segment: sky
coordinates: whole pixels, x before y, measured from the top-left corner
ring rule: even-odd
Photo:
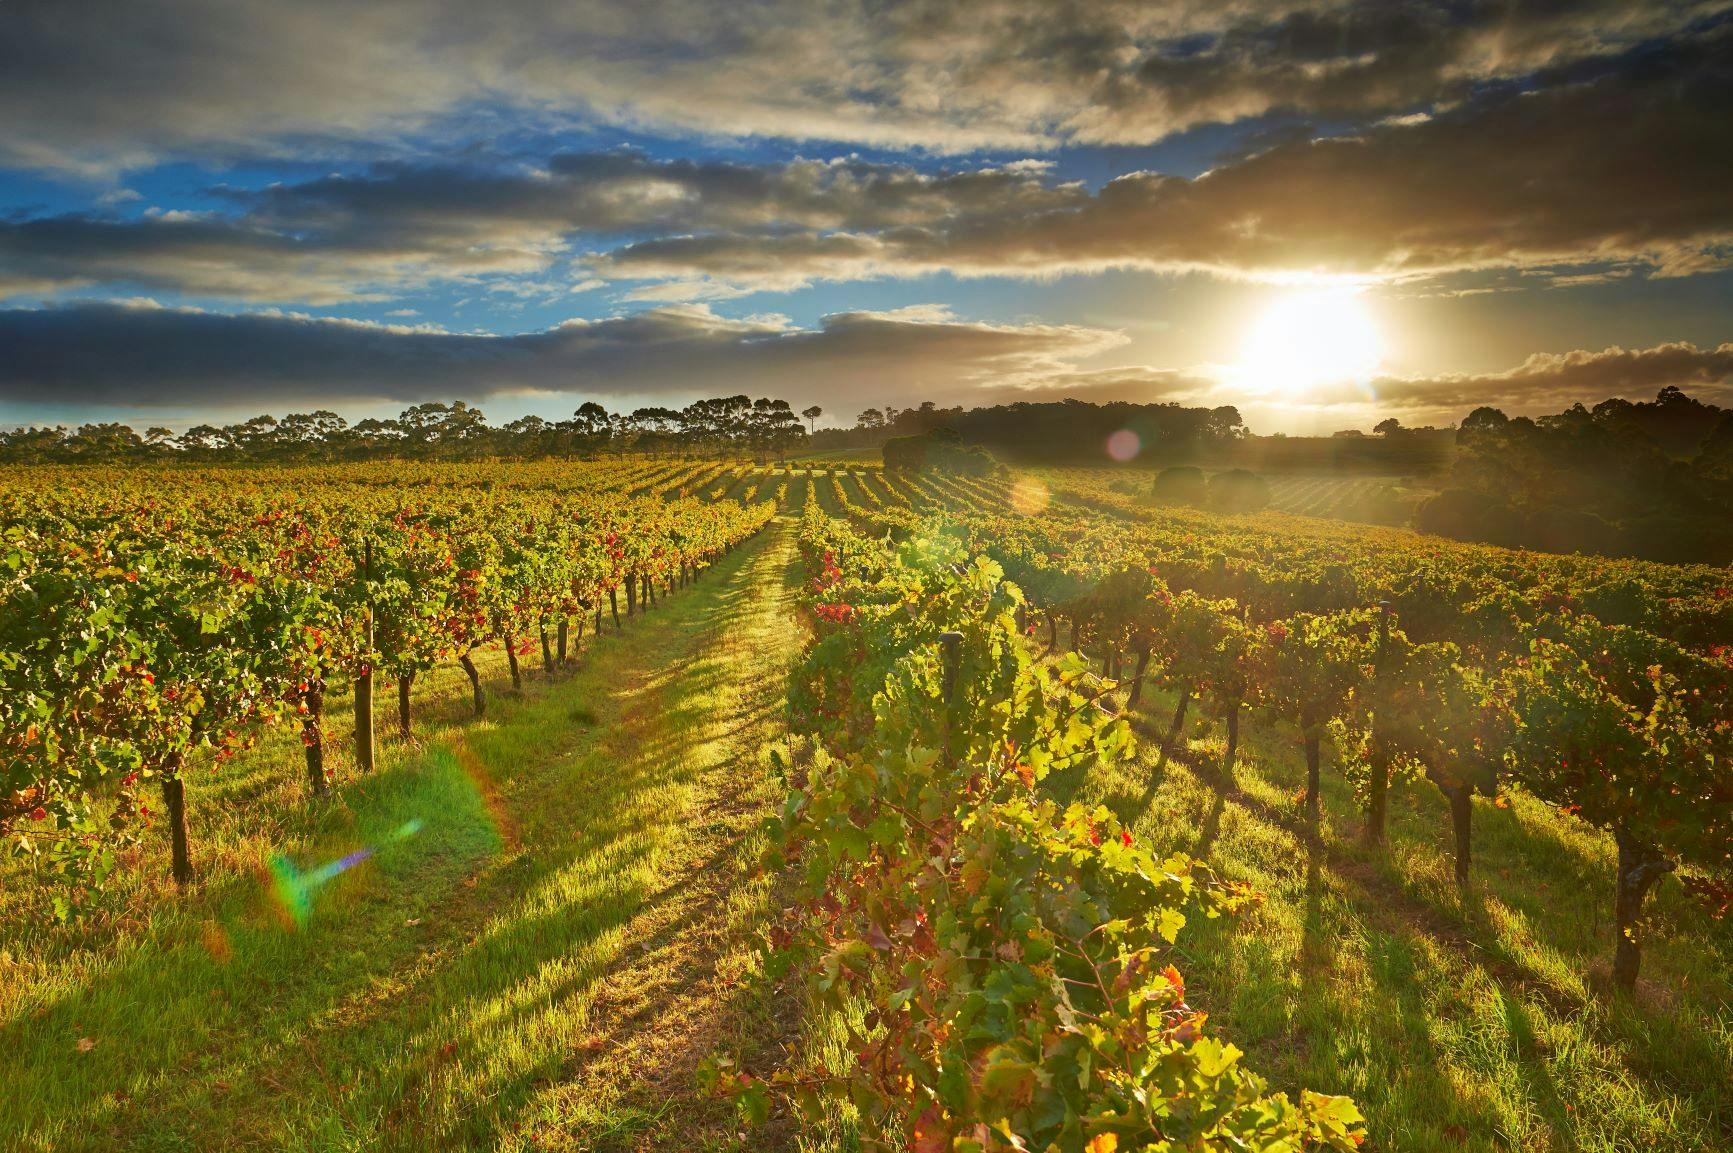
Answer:
[[[557,419],[589,399],[619,410],[739,393],[781,397],[846,425],[865,407],[1079,399],[1238,405],[1254,432],[1323,433],[1385,419],[1448,425],[1482,403],[1528,414],[1677,387],[1733,404],[1733,2],[1474,0],[1335,3],[1306,0],[833,0],[585,0],[301,0],[0,0],[0,425],[116,420],[174,428],[326,407],[358,420],[430,400],[471,400],[499,423],[530,412]]]

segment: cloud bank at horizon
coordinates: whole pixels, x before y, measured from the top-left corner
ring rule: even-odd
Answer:
[[[613,395],[733,389],[887,400],[1050,394],[1210,397],[1219,391],[1208,367],[1105,362],[1144,354],[1111,325],[977,322],[934,309],[842,309],[807,328],[679,305],[876,282],[923,301],[934,279],[1040,281],[1122,270],[1279,282],[1339,279],[1440,291],[1454,277],[1509,274],[1536,288],[1621,279],[1628,284],[1733,271],[1733,4],[1725,0],[1595,0],[1559,5],[1503,0],[1163,0],[1009,0],[707,4],[694,0],[504,0],[481,11],[453,0],[382,0],[360,8],[334,0],[96,0],[73,11],[42,0],[0,5],[0,170],[92,184],[87,204],[1,203],[0,320],[0,398],[31,405],[274,404],[588,390]],[[1576,352],[1502,373],[1411,374],[1313,403],[1436,412],[1478,400],[1522,407],[1589,387],[1724,386],[1719,349],[1659,343],[1652,349]],[[512,300],[535,300],[545,315],[591,314],[539,332],[452,334],[253,309],[265,303],[321,312],[447,290],[475,294],[502,329]],[[1098,179],[1076,180],[1063,162],[1079,149],[1145,147],[1212,125],[1226,130],[1209,170],[1176,176],[1108,152]],[[160,209],[124,182],[171,164],[213,173],[195,208]],[[560,147],[561,133],[607,129],[675,142],[655,151]],[[142,293],[199,309],[115,304]],[[780,140],[778,159],[735,146]]]
[[[508,336],[451,333],[422,327],[370,324],[279,312],[224,314],[138,303],[0,310],[0,403],[43,406],[75,392],[105,406],[137,412],[189,404],[218,412],[247,415],[309,405],[351,409],[385,403],[528,396],[536,407],[557,413],[583,399],[658,398],[680,403],[702,396],[737,394],[794,396],[845,416],[876,403],[994,404],[1074,397],[1216,405],[1235,402],[1234,390],[1205,369],[1183,371],[1146,366],[1094,367],[1090,362],[1126,343],[1122,332],[1076,325],[990,324],[960,320],[939,306],[833,314],[804,329],[780,317],[725,318],[703,305],[679,305]],[[1733,400],[1733,342],[1712,349],[1679,342],[1650,348],[1539,354],[1505,373],[1384,378],[1314,400],[1320,407],[1353,410],[1375,399],[1378,409],[1455,420],[1480,403],[1533,412],[1618,395],[1641,399],[1669,386],[1684,387],[1708,399]]]

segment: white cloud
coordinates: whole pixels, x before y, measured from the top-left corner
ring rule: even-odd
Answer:
[[[603,319],[576,319],[547,330],[506,336],[449,333],[432,325],[389,325],[318,318],[286,311],[225,314],[178,308],[77,304],[50,308],[0,310],[0,345],[10,353],[0,364],[0,401],[24,405],[64,402],[71,396],[88,406],[251,409],[288,406],[485,397],[526,392],[685,397],[739,392],[795,396],[843,406],[865,395],[892,402],[976,396],[1054,374],[1125,343],[1120,333],[1083,326],[970,322],[932,306],[832,314],[812,329],[797,327],[781,314],[726,318],[704,304],[680,304]]]

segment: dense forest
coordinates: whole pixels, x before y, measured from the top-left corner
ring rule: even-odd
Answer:
[[[981,446],[1003,460],[1026,464],[1103,463],[1103,447],[1114,434],[1132,432],[1139,458],[1170,460],[1217,453],[1225,446],[1250,436],[1236,407],[1187,407],[1173,403],[1141,404],[1126,402],[1098,403],[1067,399],[1040,403],[1026,402],[970,409],[937,407],[929,401],[913,409],[866,409],[850,429],[824,429],[814,436],[814,446],[835,448],[876,447],[888,437],[920,436],[942,426],[956,431],[964,443]]]
[[[1460,539],[1554,551],[1638,556],[1661,561],[1723,563],[1733,562],[1733,412],[1692,398],[1676,388],[1667,388],[1650,403],[1611,398],[1589,409],[1579,404],[1563,412],[1536,418],[1512,417],[1490,406],[1476,409],[1461,423],[1450,487],[1420,507],[1416,523],[1420,529]]]

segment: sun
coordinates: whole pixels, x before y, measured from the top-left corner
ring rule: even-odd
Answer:
[[[1378,328],[1354,289],[1322,289],[1291,293],[1278,300],[1252,324],[1247,333],[1234,374],[1244,386],[1257,392],[1297,398],[1326,386],[1369,381],[1377,373],[1383,351]]]

